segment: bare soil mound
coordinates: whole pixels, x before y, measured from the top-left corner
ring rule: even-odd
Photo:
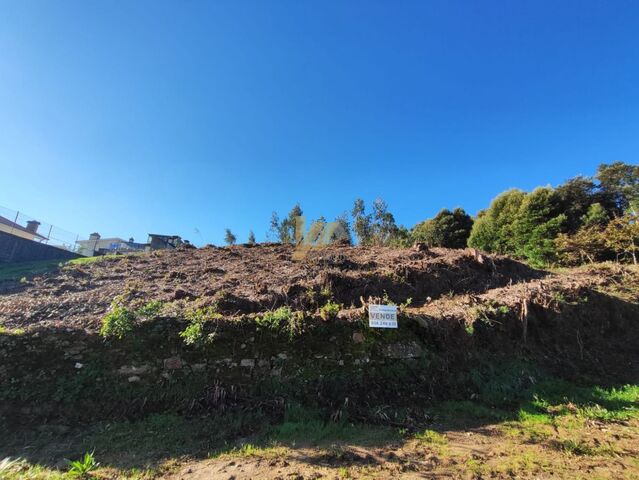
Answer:
[[[494,257],[481,264],[471,250],[436,249],[421,251],[406,249],[335,246],[310,251],[302,260],[294,261],[294,247],[287,245],[267,244],[254,246],[239,246],[223,248],[209,247],[101,259],[95,262],[70,265],[22,284],[4,284],[5,295],[0,295],[0,322],[11,328],[32,326],[96,329],[114,297],[127,293],[133,303],[157,300],[167,302],[196,300],[199,307],[216,303],[220,312],[229,317],[271,310],[283,305],[308,310],[316,306],[316,298],[324,291],[346,308],[361,307],[361,299],[386,297],[399,304],[411,298],[413,306],[421,306],[444,296],[448,298],[463,294],[483,294],[493,289],[543,278],[547,274],[505,257]]]

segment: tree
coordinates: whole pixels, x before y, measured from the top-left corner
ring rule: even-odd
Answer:
[[[372,242],[373,231],[372,233],[372,219],[370,214],[366,214],[364,201],[360,198],[356,199],[352,210],[353,226],[358,242],[362,245],[370,245]]]
[[[612,249],[616,253],[618,257],[630,257],[635,265],[637,264],[637,252],[639,248],[639,215],[629,212],[622,216],[613,219],[608,225],[604,233],[606,241],[606,245]]]
[[[253,231],[252,230],[249,232],[248,239],[248,244],[254,245],[255,243],[256,245],[256,239]]]
[[[343,214],[335,218],[335,222],[339,223],[339,226],[333,233],[331,237],[331,243],[339,241],[352,245],[352,238],[350,224],[348,220],[348,215],[345,211]]]
[[[404,248],[409,247],[413,244],[413,239],[411,233],[411,231],[401,224],[393,233],[387,243],[389,246],[398,247]]]
[[[398,229],[395,222],[394,216],[388,211],[388,207],[385,201],[378,197],[373,203],[373,242],[377,245],[387,245],[395,233],[397,233]]]
[[[372,203],[373,211],[369,214],[366,213],[364,201],[361,199],[356,199],[352,210],[353,222],[353,228],[357,237],[359,244],[364,245],[386,245],[390,244],[394,237],[399,234],[399,230],[395,222],[394,216],[389,212],[386,202],[379,197]]]
[[[493,199],[488,209],[479,213],[473,225],[468,241],[469,246],[490,252],[505,254],[515,252],[513,228],[520,207],[527,194],[521,190],[513,189],[502,193]]]
[[[274,240],[279,238],[280,224],[278,213],[274,211],[272,213],[267,236],[269,240]]]
[[[603,196],[611,199],[613,203],[615,211],[612,212],[614,216],[623,214],[627,210],[631,208],[635,214],[639,213],[637,210],[639,206],[639,165],[631,165],[619,161],[611,164],[603,164],[599,165],[596,175]]]
[[[236,242],[236,236],[232,233],[230,229],[226,228],[228,229],[225,229],[225,241],[227,244],[228,245],[234,245]]]
[[[557,236],[555,243],[558,260],[565,265],[576,265],[588,262],[592,263],[602,259],[607,252],[605,235],[602,227],[596,223],[583,227],[573,234],[562,233]]]
[[[598,201],[595,183],[590,178],[579,176],[566,181],[564,184],[558,186],[555,190],[559,210],[566,215],[566,231],[572,233],[577,231],[582,224],[582,219],[592,204]]]
[[[278,235],[281,243],[296,243],[297,218],[303,215],[303,212],[298,202],[291,210],[288,215],[279,225]]]
[[[304,239],[306,243],[312,244],[316,244],[320,239],[325,228],[327,223],[325,217],[321,216],[318,220],[312,222],[306,234]]]
[[[556,253],[555,239],[560,232],[567,219],[566,215],[560,212],[558,198],[555,191],[549,187],[541,187],[536,189],[524,198],[517,213],[512,229],[514,235],[515,253],[520,256],[526,258],[535,266],[543,266],[554,261]]]
[[[414,240],[424,242],[430,246],[444,247],[449,248],[465,248],[473,225],[473,220],[462,208],[457,208],[453,211],[444,208],[432,219],[427,220],[416,225],[413,229],[412,236]]]
[[[608,224],[609,220],[610,220],[608,214],[603,206],[599,203],[592,203],[588,209],[585,215],[582,216],[581,221],[583,227],[589,227],[593,226],[604,227]]]

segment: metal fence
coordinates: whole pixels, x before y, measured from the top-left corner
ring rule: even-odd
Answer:
[[[0,230],[14,235],[41,243],[71,251],[76,253],[79,247],[76,242],[79,238],[78,234],[63,229],[30,216],[18,211],[13,210],[0,206]]]

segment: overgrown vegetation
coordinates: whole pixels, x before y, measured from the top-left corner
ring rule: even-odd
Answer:
[[[180,336],[186,345],[196,346],[200,346],[213,340],[215,333],[206,334],[205,329],[206,323],[223,317],[218,311],[217,303],[216,305],[204,307],[194,307],[190,308],[186,311],[185,318],[189,322],[185,329],[180,332]]]
[[[302,324],[304,317],[304,313],[300,311],[296,312],[292,311],[290,307],[286,306],[283,306],[273,311],[269,311],[260,316],[256,317],[256,324],[260,327],[274,331],[284,333],[291,339],[292,339],[302,333]]]
[[[121,340],[131,332],[135,325],[135,313],[125,306],[123,304],[123,300],[118,297],[112,301],[110,310],[102,320],[102,325],[100,331],[100,335],[105,338],[115,338]]]
[[[637,210],[639,199],[639,167],[619,162],[600,165],[594,178],[576,177],[555,188],[548,187],[538,188],[530,194],[516,189],[505,192],[495,198],[488,209],[480,212],[471,232],[468,242],[470,246],[490,252],[510,254],[526,259],[536,266],[543,266],[555,263],[573,264],[608,259],[624,259],[636,262],[636,253],[639,237]]]
[[[336,318],[338,314],[342,307],[341,305],[329,300],[328,302],[319,309],[320,316],[323,320],[327,321]]]
[[[68,473],[69,477],[74,478],[86,479],[89,478],[91,472],[93,472],[100,464],[96,462],[93,451],[90,453],[85,453],[83,457],[79,460],[71,461],[69,463],[69,468]]]

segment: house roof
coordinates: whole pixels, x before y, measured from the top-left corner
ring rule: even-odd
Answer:
[[[1,223],[17,230],[33,235],[42,239],[46,239],[48,238],[36,232],[32,232],[28,230],[24,227],[19,224],[12,221],[2,216],[0,216],[0,223]]]
[[[180,236],[178,235],[173,235],[157,234],[149,233],[148,236],[152,237],[163,238],[167,238],[171,239],[176,238],[180,238]]]
[[[86,243],[100,243],[104,242],[111,243],[129,243],[129,242],[121,238],[117,237],[114,237],[110,238],[104,238],[92,239],[80,240],[76,242],[81,244]]]

